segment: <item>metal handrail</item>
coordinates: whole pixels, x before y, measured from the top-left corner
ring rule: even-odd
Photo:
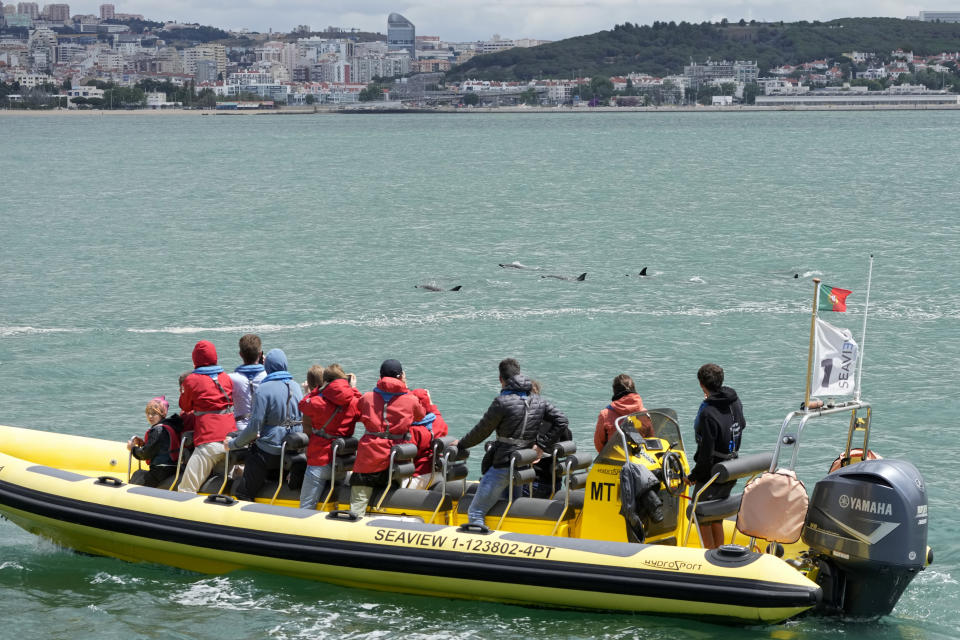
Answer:
[[[809,420],[849,412],[851,413],[851,426],[848,432],[848,454],[853,432],[856,427],[858,410],[867,409],[866,425],[862,427],[864,431],[864,443],[868,442],[871,411],[871,405],[865,401],[857,401],[853,400],[838,405],[814,409],[792,411],[787,414],[781,426],[769,471],[774,472],[778,468],[781,452],[784,446],[789,446],[793,449],[788,469],[795,469],[803,430]],[[787,433],[790,425],[796,417],[801,418],[794,433]]]
[[[286,440],[285,438],[281,445],[278,485],[271,499],[269,504],[273,505],[282,487],[284,474],[284,463],[286,447]]]
[[[336,467],[337,453],[342,441],[339,438],[333,442],[331,449],[330,469],[329,488],[326,496],[319,510],[323,512],[334,492],[336,484]]]
[[[514,482],[515,460],[514,456],[511,456],[510,463],[510,478],[509,485],[508,504],[498,522],[496,529],[500,529],[500,528],[510,509],[514,501]]]
[[[128,462],[127,479],[127,483],[129,483],[131,479],[132,475],[132,465],[133,453],[132,448],[128,453]],[[139,458],[138,460],[138,472],[140,469]]]
[[[569,458],[564,461],[564,482],[565,488],[564,507],[560,515],[555,523],[550,535],[555,535],[556,532],[561,522],[566,515],[569,507],[570,493],[571,493],[570,482],[572,471],[573,462]]]
[[[433,523],[434,520],[438,514],[441,506],[442,506],[446,499],[446,484],[448,469],[448,463],[450,455],[450,451],[448,450],[441,455],[440,462],[442,470],[440,478],[440,499],[432,514],[430,519],[427,524]]]
[[[690,532],[694,524],[696,524],[698,536],[701,548],[704,546],[703,539],[699,529],[699,522],[696,513],[696,508],[701,495],[713,484],[720,474],[716,473],[695,495],[690,506],[690,516],[688,519],[688,525],[682,542],[682,546],[686,546],[689,538]]]
[[[192,442],[192,437],[193,431],[182,432],[180,439],[180,448],[174,478],[170,486],[170,490],[174,490],[180,477],[181,468],[184,466],[183,461],[183,456],[188,435],[191,442]]]
[[[391,450],[388,469],[387,480],[387,484],[383,489],[376,507],[374,509],[378,511],[380,510],[393,482],[393,476],[394,464],[397,452],[392,448]]]
[[[229,471],[230,467],[229,464],[230,453],[230,449],[225,444],[224,470],[223,481],[217,494],[222,494],[225,488],[229,478]]]

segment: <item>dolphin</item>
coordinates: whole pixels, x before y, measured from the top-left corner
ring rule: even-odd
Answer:
[[[509,263],[499,263],[500,268],[526,269],[536,269],[536,267],[531,267],[523,264],[517,261]]]
[[[641,276],[647,276],[647,268],[645,265],[641,270],[638,275]]]
[[[560,280],[571,281],[585,281],[588,272],[585,272],[576,277],[567,276],[559,275],[545,275],[539,276],[542,278],[551,278]]]
[[[415,288],[420,288],[429,291],[433,292],[452,291],[460,291],[463,285],[458,285],[448,290],[446,290],[436,285],[424,284],[419,285],[415,285]]]

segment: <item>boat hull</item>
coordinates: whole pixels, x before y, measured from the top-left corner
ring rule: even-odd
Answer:
[[[331,518],[329,513],[256,503],[209,503],[208,498],[110,481],[101,483],[93,477],[0,454],[0,513],[22,528],[68,548],[134,562],[157,563],[199,572],[219,574],[244,568],[369,589],[549,607],[689,616],[741,622],[781,622],[817,605],[821,589],[779,558],[745,551],[728,558],[715,551],[525,534],[499,531],[488,535],[465,533],[452,526],[425,524],[417,520],[372,515],[355,522]]]

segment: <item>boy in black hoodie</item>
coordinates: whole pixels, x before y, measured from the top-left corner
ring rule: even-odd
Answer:
[[[737,457],[741,442],[741,434],[746,425],[741,403],[734,389],[723,385],[724,376],[723,369],[716,364],[708,363],[699,368],[697,375],[704,397],[695,419],[695,433],[698,447],[694,457],[695,465],[686,480],[687,484],[696,483],[694,494],[711,479],[714,464]],[[723,521],[699,525],[704,548],[715,548],[723,543]],[[700,501],[727,498],[736,481],[721,484],[713,483],[701,497]]]

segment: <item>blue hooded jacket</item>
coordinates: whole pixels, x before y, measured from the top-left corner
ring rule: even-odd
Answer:
[[[302,397],[302,390],[287,370],[288,364],[284,352],[279,349],[273,349],[265,357],[264,366],[267,374],[255,392],[249,421],[245,429],[229,443],[229,449],[241,448],[256,439],[256,446],[268,454],[279,455],[283,439],[289,431],[299,432],[303,430],[300,424],[302,417],[298,405]]]

